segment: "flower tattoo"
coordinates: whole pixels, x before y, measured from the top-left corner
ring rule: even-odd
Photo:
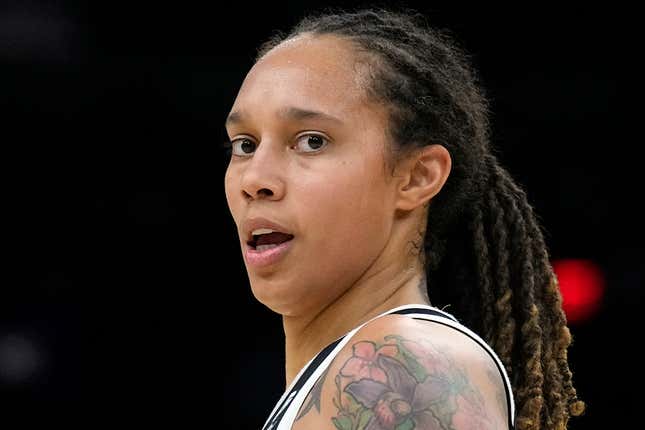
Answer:
[[[398,352],[397,346],[388,344],[376,349],[374,342],[362,341],[353,345],[353,355],[345,364],[339,373],[343,376],[350,377],[359,379],[368,378],[384,383],[386,382],[386,376],[383,369],[377,365],[377,359],[381,356],[395,357]]]
[[[449,430],[457,427],[472,430],[490,428],[490,420],[486,417],[482,395],[471,386],[464,370],[458,366],[448,356],[427,343],[418,343],[399,336],[386,336],[387,343],[379,346],[372,342],[362,341],[354,344],[352,356],[345,362],[335,380],[337,389],[334,401],[338,414],[331,419],[338,430]]]

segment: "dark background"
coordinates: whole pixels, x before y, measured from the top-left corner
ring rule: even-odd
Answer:
[[[230,428],[258,429],[284,388],[281,320],[253,299],[224,193],[223,178],[227,160],[218,145],[225,136],[222,124],[259,44],[277,29],[287,30],[303,13],[342,2],[286,2],[256,5],[220,6],[205,3],[29,1],[0,1],[0,146],[2,150],[5,276],[0,289],[0,414],[3,428],[22,428],[33,423],[95,428],[104,425],[202,425],[217,429],[230,419]],[[629,12],[607,5],[577,7],[542,3],[524,7],[478,6],[464,2],[407,2],[439,27],[449,28],[471,55],[492,101],[493,140],[506,167],[524,187],[547,231],[547,242],[553,258],[584,258],[594,261],[604,273],[608,287],[600,311],[591,320],[571,325],[575,341],[569,355],[580,397],[589,404],[585,417],[572,421],[572,428],[613,428],[635,419],[640,397],[638,344],[644,281],[642,231],[636,205],[640,199],[637,142],[623,135],[618,99],[623,43]]]

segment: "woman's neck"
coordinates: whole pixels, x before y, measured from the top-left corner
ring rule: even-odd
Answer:
[[[300,316],[283,316],[283,324],[285,333],[286,361],[286,382],[288,387],[305,364],[327,345],[344,335],[355,327],[388,310],[401,305],[413,303],[430,304],[426,292],[426,280],[423,270],[408,272],[391,268],[391,270],[383,270],[367,278],[362,279],[331,303],[315,312],[310,312]]]

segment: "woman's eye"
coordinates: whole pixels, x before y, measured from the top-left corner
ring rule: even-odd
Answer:
[[[329,142],[327,138],[317,134],[306,134],[308,135],[303,135],[297,138],[296,142],[297,150],[306,153],[312,153],[321,150]],[[229,145],[231,148],[231,153],[237,156],[246,157],[251,156],[258,145],[249,138],[240,138],[232,141]]]
[[[302,152],[315,152],[319,150],[323,147],[328,143],[328,139],[320,135],[316,134],[308,134],[302,136],[298,138],[296,144]]]
[[[241,138],[235,140],[231,142],[232,152],[234,155],[243,156],[243,157],[252,154],[255,149],[256,145],[253,141],[247,138]]]

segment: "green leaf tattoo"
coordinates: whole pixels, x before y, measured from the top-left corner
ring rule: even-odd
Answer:
[[[396,427],[396,430],[411,430],[415,428],[415,425],[413,420],[409,418],[408,418]]]
[[[349,417],[345,416],[342,416],[337,418],[335,417],[331,419],[338,430],[352,430],[352,422]]]

